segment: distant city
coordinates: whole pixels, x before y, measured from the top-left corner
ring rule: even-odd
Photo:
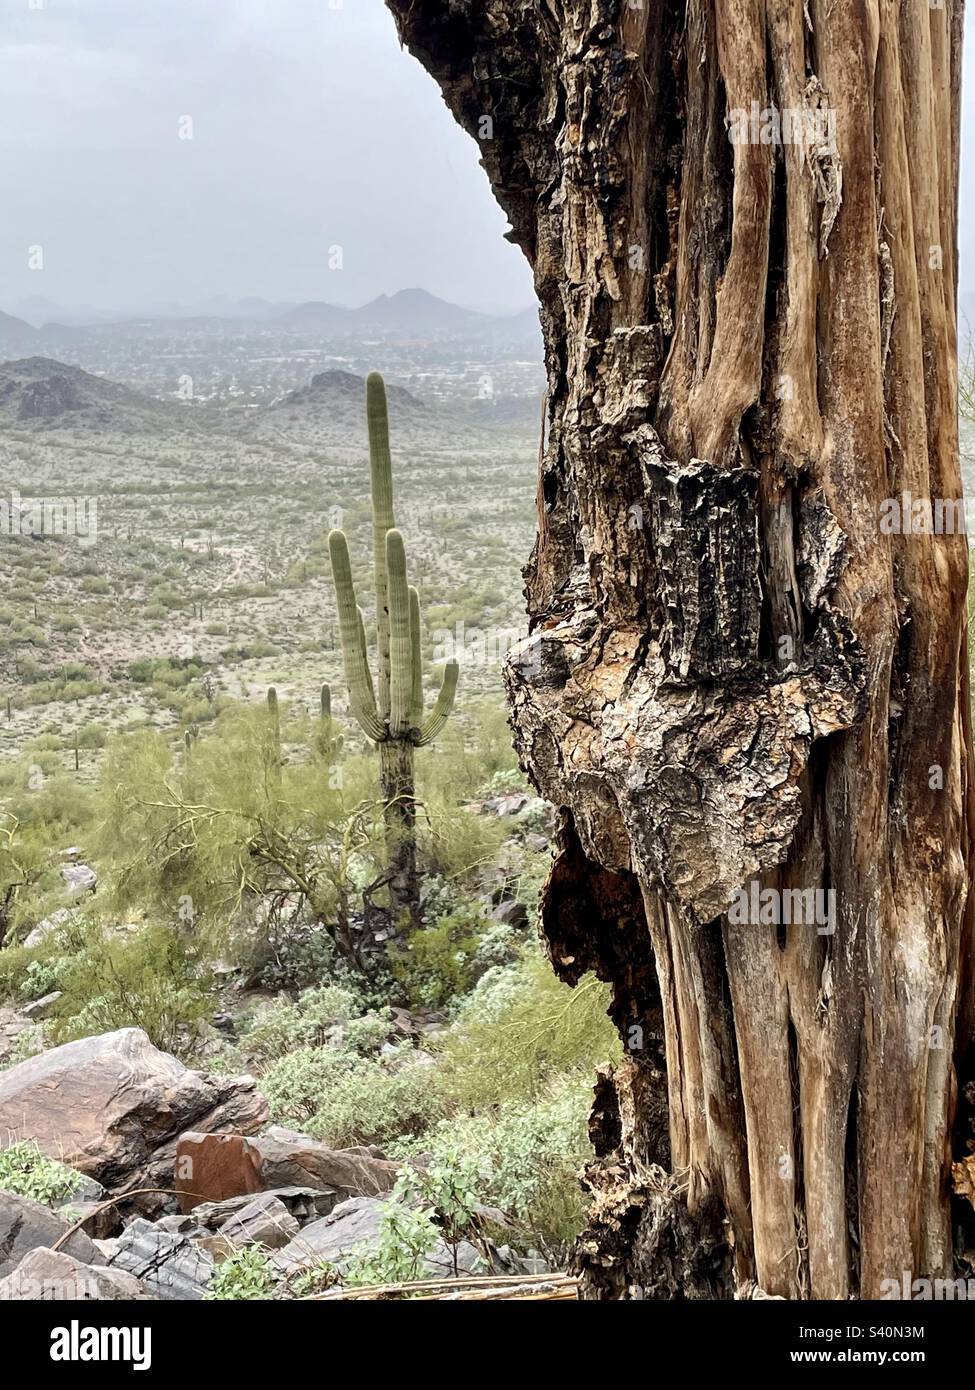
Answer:
[[[260,298],[218,299],[191,305],[159,305],[118,317],[91,307],[67,307],[37,296],[11,305],[9,312],[0,312],[0,358],[43,357],[74,365],[157,396],[213,404],[268,405],[327,369],[363,374],[380,364],[390,380],[408,388],[430,403],[476,403],[480,412],[534,412],[544,384],[541,334],[535,306],[513,315],[492,316],[452,304],[421,289],[406,289],[355,308],[314,300],[301,303],[274,303]]]

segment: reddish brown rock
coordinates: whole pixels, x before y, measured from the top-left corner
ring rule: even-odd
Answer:
[[[213,1134],[189,1132],[182,1135],[177,1144],[175,1162],[175,1186],[180,1193],[180,1207],[184,1214],[203,1202],[219,1202],[231,1197],[262,1191],[264,1186],[261,1175],[262,1160],[259,1150],[242,1135],[230,1133]]]
[[[177,1140],[185,1131],[255,1133],[268,1119],[268,1108],[252,1077],[211,1076],[188,1068],[172,1056],[155,1048],[142,1030],[129,1028],[56,1047],[0,1073],[0,1146],[25,1136],[35,1140],[43,1152],[94,1178],[113,1190],[172,1185],[174,1151]]]

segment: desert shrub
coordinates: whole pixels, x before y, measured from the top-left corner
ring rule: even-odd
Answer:
[[[371,1059],[341,1048],[320,1047],[300,1049],[280,1059],[263,1076],[260,1083],[276,1122],[297,1125],[313,1136],[340,1148],[364,1143],[384,1145],[402,1136],[417,1136],[429,1128],[442,1112],[428,1063],[408,1061],[408,1049],[404,1050],[404,1059]]]
[[[59,979],[59,975],[56,963],[49,959],[41,959],[34,957],[29,960],[23,973],[19,978],[17,988],[20,998],[25,1001],[37,1000],[57,989]]]
[[[418,838],[422,862],[427,872],[447,878],[461,878],[479,866],[495,862],[503,844],[510,832],[500,820],[479,815],[457,805],[455,798],[448,794],[433,792],[424,795]]]
[[[5,1061],[0,1061],[0,1071],[4,1070],[37,1055],[47,1049],[48,1043],[43,1023],[35,1023],[21,1030],[16,1036],[11,1046]]]
[[[265,1300],[272,1298],[277,1280],[274,1269],[267,1255],[260,1246],[250,1245],[236,1252],[217,1265],[204,1296],[205,1300],[218,1301]]]
[[[212,1010],[213,982],[205,962],[201,960],[190,938],[169,925],[151,924],[135,932],[114,934],[99,923],[85,923],[73,929],[75,939],[72,951],[56,961],[57,983],[63,993],[50,1026],[53,1037],[60,1042],[130,1026],[142,1028],[156,1046],[171,1052],[181,1047],[187,1028],[191,1030]]]
[[[440,1237],[431,1212],[415,1209],[400,1201],[391,1200],[382,1207],[378,1241],[374,1248],[353,1252],[344,1264],[343,1282],[355,1286],[408,1282],[419,1278],[424,1272],[427,1256],[437,1247]]]
[[[454,1267],[457,1274],[456,1250],[460,1242],[474,1235],[475,1215],[478,1202],[476,1170],[470,1162],[450,1156],[436,1160],[421,1171],[408,1166],[402,1169],[388,1201],[382,1206],[377,1246],[359,1253],[355,1251],[345,1263],[343,1281],[351,1286],[406,1282],[422,1276],[429,1256],[444,1243],[454,1254]]]
[[[554,1080],[575,1075],[590,1082],[595,1066],[621,1057],[620,1040],[606,1013],[609,1001],[608,988],[589,975],[573,990],[560,982],[537,950],[529,950],[515,965],[488,970],[462,1005],[455,1026],[441,1038],[439,1080],[446,1102],[452,1109],[479,1112],[509,1101],[531,1101],[545,1094]]]
[[[0,941],[6,941],[8,950],[19,934],[34,925],[63,894],[64,885],[53,853],[58,845],[69,845],[87,826],[91,813],[91,795],[65,774],[59,754],[37,751],[14,763],[0,764],[0,890]],[[9,976],[8,967],[0,963],[0,981]],[[0,962],[7,952],[0,951]]]
[[[271,1063],[289,1055],[297,1049],[322,1047],[329,1031],[337,1025],[348,1024],[358,1009],[358,999],[352,991],[335,985],[326,985],[304,991],[297,1001],[283,998],[261,1005],[242,1023],[239,1049],[250,1062],[258,1065]]]
[[[97,796],[98,828],[94,843],[110,871],[106,887],[114,908],[152,907],[160,916],[190,921],[211,950],[226,949],[254,975],[274,960],[273,940],[279,929],[293,922],[319,924],[345,953],[353,953],[348,922],[354,894],[379,875],[382,819],[370,798],[373,771],[365,758],[345,760],[341,787],[333,786],[324,763],[312,755],[302,762],[283,762],[265,707],[234,707],[220,714],[214,726],[193,744],[191,756],[175,753],[161,734],[149,731],[110,743],[103,762]]]
[[[560,1264],[584,1224],[584,1199],[577,1175],[591,1153],[586,1126],[592,1099],[591,1080],[578,1078],[559,1083],[551,1093],[533,1102],[505,1102],[485,1113],[447,1118],[422,1139],[422,1149],[433,1154],[435,1164],[459,1164],[477,1175],[470,1181],[482,1203],[499,1207],[515,1220],[519,1229],[519,1243],[536,1246],[555,1262]]]
[[[393,975],[404,989],[412,1007],[439,1007],[469,990],[474,981],[479,942],[487,927],[483,904],[467,904],[441,915],[420,931],[412,933],[405,943],[391,952]]]
[[[324,1047],[300,1047],[289,1051],[275,1061],[261,1078],[261,1088],[267,1099],[275,1122],[305,1126],[316,1116],[326,1097],[355,1063],[341,1050]]]
[[[47,1204],[69,1198],[82,1181],[79,1173],[42,1154],[35,1142],[26,1140],[15,1143],[0,1151],[0,1189]]]
[[[339,1148],[361,1144],[389,1145],[397,1138],[417,1136],[425,1132],[442,1113],[435,1085],[431,1084],[430,1067],[417,1061],[395,1066],[368,1059],[360,1059],[338,1077],[308,1122],[307,1129],[310,1134]]]

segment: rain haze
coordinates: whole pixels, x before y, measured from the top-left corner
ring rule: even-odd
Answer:
[[[381,0],[177,0],[153,7],[108,0],[7,0],[0,65],[4,97],[0,306],[36,319],[45,302],[106,312],[197,306],[255,296],[274,301],[324,300],[349,306],[414,285],[470,308],[496,313],[516,312],[532,302],[531,276],[520,252],[502,238],[507,222],[492,197],[473,141],[453,123],[430,76],[399,47],[392,19]],[[970,318],[975,256],[975,183],[971,155],[975,50],[969,41],[961,193],[962,308]],[[31,246],[44,247],[43,272],[27,264]],[[332,247],[342,247],[342,269],[329,268]]]
[[[116,0],[44,0],[40,9],[5,4],[0,84],[4,93],[0,307],[15,313],[36,297],[69,307],[115,312],[256,296],[275,301],[325,300],[349,306],[414,285],[468,307],[495,313],[517,312],[533,301],[530,273],[520,252],[502,238],[507,225],[490,192],[474,143],[449,117],[434,83],[399,46],[392,19],[380,0],[174,0],[150,8]],[[28,268],[28,246],[43,246],[43,271]],[[330,269],[330,248],[342,247],[342,270]]]

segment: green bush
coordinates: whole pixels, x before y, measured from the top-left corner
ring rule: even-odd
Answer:
[[[464,1002],[455,1025],[440,1041],[440,1081],[448,1106],[470,1112],[483,1112],[508,1101],[531,1101],[546,1094],[552,1083],[564,1077],[579,1076],[590,1084],[595,1065],[621,1058],[621,1042],[607,1015],[610,991],[593,977],[587,977],[573,990],[560,982],[540,954],[533,950],[512,966],[489,970]]]
[[[45,1156],[33,1141],[19,1141],[0,1151],[0,1189],[47,1204],[67,1199],[76,1191],[81,1182],[81,1174]]]
[[[239,1250],[217,1265],[204,1296],[206,1300],[217,1301],[265,1300],[272,1298],[277,1280],[274,1270],[265,1252],[258,1245],[251,1245]]]
[[[412,1007],[440,1007],[468,991],[474,982],[477,953],[481,935],[487,928],[483,905],[467,904],[442,915],[421,931],[412,933],[404,944],[391,952],[393,975],[404,989]]]
[[[337,1148],[369,1144],[385,1145],[404,1136],[414,1137],[423,1133],[443,1114],[429,1065],[410,1061],[408,1048],[402,1058],[379,1061],[332,1047],[302,1048],[280,1059],[261,1077],[261,1087],[269,1102],[275,1122],[294,1125]]]
[[[304,991],[296,1002],[283,998],[259,1006],[242,1024],[238,1050],[249,1063],[258,1065],[271,1063],[293,1054],[297,1049],[322,1047],[328,1032],[337,1025],[348,1024],[358,1010],[358,999],[352,991],[338,986],[326,985]]]
[[[499,1207],[518,1223],[520,1243],[541,1249],[548,1258],[561,1265],[585,1222],[584,1196],[577,1176],[591,1152],[586,1129],[592,1098],[591,1080],[579,1078],[563,1082],[536,1102],[504,1102],[488,1112],[468,1116],[452,1115],[422,1139],[422,1150],[433,1154],[435,1162],[461,1163],[477,1170],[476,1188],[480,1202]]]
[[[73,950],[56,961],[57,984],[63,993],[49,1026],[54,1040],[61,1042],[131,1026],[142,1028],[157,1047],[170,1052],[182,1047],[184,1036],[210,1012],[213,1006],[213,982],[206,963],[198,957],[192,941],[176,928],[155,923],[123,935],[113,934],[98,922],[75,927]]]

